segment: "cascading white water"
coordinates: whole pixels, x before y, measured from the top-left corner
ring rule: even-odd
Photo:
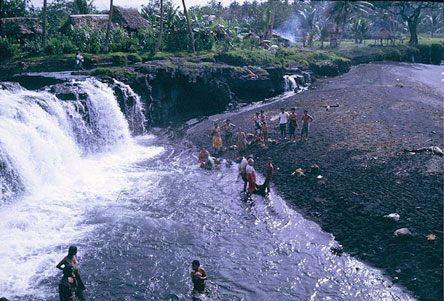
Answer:
[[[72,101],[60,100],[48,89],[44,91],[28,91],[17,84],[0,83],[0,182],[1,186],[0,205],[0,239],[2,246],[0,253],[0,297],[33,299],[39,296],[43,301],[49,293],[38,288],[40,281],[45,281],[49,276],[56,275],[55,262],[66,252],[59,247],[70,243],[92,228],[78,225],[84,218],[85,211],[93,207],[107,206],[125,186],[126,176],[122,169],[129,163],[141,157],[151,157],[162,151],[162,148],[148,148],[140,149],[133,143],[128,124],[119,107],[112,88],[94,79],[87,79],[83,81],[73,81],[69,84],[82,90],[84,96]]]
[[[293,76],[287,75],[285,75],[284,78],[284,88],[286,92],[291,91],[295,91],[298,87],[298,86]]]
[[[136,94],[130,86],[124,83],[117,80],[114,80],[113,88],[121,93],[122,103],[122,110],[123,110],[127,120],[128,120],[130,129],[133,134],[140,135],[146,133],[145,120],[145,109],[143,104],[141,101],[140,96]]]

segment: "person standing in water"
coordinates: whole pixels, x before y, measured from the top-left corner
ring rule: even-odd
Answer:
[[[75,246],[70,246],[68,251],[68,255],[61,260],[57,265],[56,267],[61,270],[64,270],[66,267],[71,266],[77,283],[75,295],[79,298],[80,301],[84,301],[84,292],[86,289],[84,284],[82,280],[81,279],[79,272],[79,266],[76,255],[77,253],[77,247]]]
[[[251,157],[249,160],[248,158],[248,164],[246,168],[246,175],[248,183],[248,190],[249,194],[253,194],[256,190],[256,179],[254,165],[254,161]]]
[[[302,117],[302,128],[301,132],[300,141],[304,140],[303,139],[304,133],[305,135],[305,139],[308,140],[309,134],[309,125],[313,120],[312,116],[309,115],[307,110],[304,110],[304,114]]]
[[[220,154],[222,147],[222,141],[219,127],[217,123],[216,124],[215,122],[214,127],[211,132],[212,138],[212,146],[216,154],[220,155]]]
[[[205,270],[201,267],[200,268],[200,263],[197,259],[192,262],[191,277],[193,284],[193,294],[206,294],[206,292],[205,287],[206,289],[205,281],[208,280],[208,276]]]
[[[244,183],[243,188],[243,192],[246,192],[247,182],[246,172],[246,168],[248,164],[248,159],[252,157],[250,156],[249,155],[246,159],[243,155],[240,163],[239,166],[239,174],[242,179]]]
[[[59,284],[59,297],[60,301],[73,301],[75,297],[75,293],[77,285],[77,281],[73,272],[72,266],[68,264],[67,264],[63,270],[63,276]]]
[[[274,167],[272,163],[272,158],[268,158],[267,164],[266,167],[266,177],[264,185],[265,187],[265,191],[266,193],[270,193],[270,184],[271,184],[274,173]]]
[[[198,156],[199,161],[201,169],[202,168],[211,168],[210,159],[210,153],[204,148],[202,148],[202,149]]]

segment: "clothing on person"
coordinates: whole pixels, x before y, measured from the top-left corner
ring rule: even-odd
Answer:
[[[222,147],[222,141],[219,130],[216,126],[212,131],[211,134],[213,138],[212,139],[212,146],[218,153],[221,149]]]
[[[280,132],[281,137],[286,137],[286,128],[288,120],[288,114],[286,112],[282,112],[279,114],[279,118]]]
[[[79,272],[79,266],[76,255],[73,255],[71,259],[69,256],[65,256],[62,260],[57,266],[57,267],[62,268],[63,265],[64,269],[68,267],[72,269],[74,277],[75,283],[75,294],[77,298],[81,301],[85,300],[84,299],[84,292],[86,288],[83,282]]]
[[[201,277],[206,278],[207,276],[206,272],[203,268],[199,267],[197,270],[193,270],[191,273],[192,280],[193,284],[193,293],[198,294],[204,294],[206,293],[205,290],[206,289],[205,280]]]
[[[307,123],[302,125],[301,133],[301,137],[305,135],[306,138],[308,138],[309,132],[309,124]]]
[[[253,193],[256,189],[256,179],[254,167],[250,165],[247,165],[246,170],[246,175],[248,183],[248,189],[249,193]]]
[[[232,142],[233,131],[235,127],[235,125],[229,122],[226,122],[222,127],[223,132],[224,134],[225,142],[227,146],[227,147],[231,146]]]
[[[262,127],[260,118],[259,114],[256,114],[253,118],[255,125],[255,131],[256,135],[260,134],[261,133],[261,129]]]
[[[70,301],[74,300],[75,293],[76,289],[76,286],[74,281],[72,277],[66,277],[64,276],[59,283],[59,297],[60,301]]]
[[[239,154],[243,155],[245,152],[247,147],[247,143],[246,136],[244,132],[239,132],[237,136],[237,149],[239,153]]]
[[[84,59],[82,55],[79,54],[81,53],[77,53],[75,57],[75,68],[78,69],[83,69],[83,63]]]
[[[297,122],[297,118],[296,114],[292,113],[289,116],[289,129],[288,127],[290,139],[295,136],[295,131],[298,126]]]
[[[274,167],[272,163],[270,162],[269,162],[266,167],[266,177],[264,185],[267,192],[270,192],[270,186],[274,173]]]

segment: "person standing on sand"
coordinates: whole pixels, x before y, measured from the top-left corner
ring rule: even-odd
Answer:
[[[254,161],[251,157],[249,160],[248,158],[248,164],[246,168],[246,175],[248,183],[248,192],[250,195],[254,193],[256,190],[256,179],[254,165]]]
[[[280,134],[281,138],[286,138],[286,128],[288,120],[288,114],[286,113],[284,108],[281,108],[281,113],[279,114],[279,118]]]
[[[269,142],[268,139],[268,128],[266,123],[265,120],[262,124],[262,133],[264,141],[264,144],[267,149],[268,147]]]
[[[77,296],[80,301],[84,301],[84,292],[86,289],[84,284],[80,276],[79,271],[79,266],[76,255],[77,253],[77,247],[75,246],[70,246],[68,251],[68,255],[61,260],[57,265],[56,267],[59,269],[64,270],[67,266],[71,267],[77,284],[76,287],[75,295]]]
[[[200,268],[200,263],[198,260],[194,260],[192,263],[191,277],[193,284],[193,294],[206,294],[205,285],[205,280],[208,280],[208,276],[205,270],[201,267]]]
[[[227,147],[227,148],[231,146],[232,145],[232,141],[233,131],[235,127],[235,125],[231,123],[232,122],[228,119],[226,119],[226,121],[224,125],[223,124],[222,129],[224,133],[224,140]]]
[[[220,154],[222,147],[222,141],[219,128],[217,122],[216,124],[215,122],[214,127],[211,132],[212,138],[212,146],[215,152],[215,154]]]
[[[255,128],[255,134],[256,136],[260,135],[261,131],[261,124],[259,112],[256,112],[254,117],[253,117]]]
[[[241,128],[239,128],[238,131],[236,144],[239,155],[244,155],[246,151],[247,146],[247,142],[245,133],[243,132]]]
[[[83,65],[84,59],[82,55],[80,54],[80,50],[78,50],[76,51],[75,62],[75,69],[78,69],[83,70]]]
[[[298,128],[297,120],[297,116],[295,113],[295,108],[291,108],[291,111],[288,118],[289,120],[289,138],[291,142],[293,138],[294,143],[296,141],[295,132],[296,128]]]
[[[302,128],[301,132],[300,141],[304,140],[303,139],[304,133],[305,135],[305,139],[308,140],[309,132],[309,124],[313,121],[313,117],[309,115],[307,110],[304,110],[304,114],[302,117]]]

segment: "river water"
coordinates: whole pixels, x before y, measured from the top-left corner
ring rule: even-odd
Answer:
[[[87,298],[94,300],[191,300],[190,262],[199,259],[209,274],[207,300],[413,300],[409,293],[394,284],[379,271],[345,254],[336,257],[329,249],[338,246],[331,234],[323,232],[318,225],[305,219],[272,191],[269,198],[255,197],[254,202],[245,203],[239,195],[242,184],[237,176],[237,166],[223,164],[219,170],[205,171],[197,166],[195,151],[184,147],[182,142],[170,141],[162,136],[146,135],[132,136],[127,118],[121,110],[111,88],[91,78],[70,83],[75,87],[80,87],[87,96],[86,100],[62,101],[48,90],[28,91],[15,84],[3,83],[0,92],[0,177],[1,184],[0,223],[0,295],[12,300],[57,300],[57,285],[62,273],[54,267],[65,254],[69,245],[78,245],[82,276],[87,287]]]

